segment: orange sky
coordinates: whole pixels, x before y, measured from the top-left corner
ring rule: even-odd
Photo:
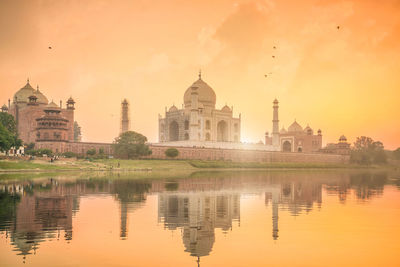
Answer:
[[[391,150],[400,146],[400,70],[400,2],[395,0],[323,1],[312,0],[298,1],[281,0],[271,1],[234,1],[230,0],[174,1],[10,1],[0,1],[0,104],[4,103],[30,78],[32,86],[38,84],[47,97],[57,102],[72,95],[76,101],[76,119],[82,127],[83,141],[111,141],[119,132],[120,100],[125,97],[131,101],[132,128],[148,137],[150,141],[157,141],[158,113],[164,113],[164,106],[181,105],[184,91],[197,79],[197,72],[201,67],[204,79],[217,93],[217,106],[233,105],[235,116],[242,112],[242,141],[256,142],[263,139],[264,132],[272,127],[272,101],[276,97],[280,100],[280,123],[287,128],[295,118],[304,127],[308,122],[313,129],[322,128],[325,143],[335,141],[343,133],[353,142],[356,136],[366,135],[383,142]],[[264,79],[264,73],[272,72],[271,77]]]

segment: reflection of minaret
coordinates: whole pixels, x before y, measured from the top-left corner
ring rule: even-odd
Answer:
[[[279,230],[278,220],[279,218],[279,211],[280,193],[280,189],[278,188],[271,188],[269,192],[265,192],[265,202],[267,206],[270,199],[272,203],[272,236],[274,240],[277,240],[279,236],[278,234]]]
[[[279,215],[278,217],[279,201],[279,195],[277,194],[273,194],[272,197],[272,218],[273,228],[272,235],[274,240],[277,240],[278,238],[278,230],[279,232],[278,225],[278,221]]]
[[[124,99],[121,104],[121,133],[122,133],[126,132],[130,130],[130,126],[129,109],[129,102],[126,100],[128,99]]]
[[[128,203],[124,202],[121,202],[120,221],[120,236],[122,239],[126,239],[127,235],[127,224],[128,218],[127,214],[128,210]]]

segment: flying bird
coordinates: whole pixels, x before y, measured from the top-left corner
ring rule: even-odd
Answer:
[[[275,58],[274,54],[272,57],[273,58]]]
[[[49,45],[48,49],[52,49],[51,45],[50,47]]]
[[[340,28],[340,26],[337,26],[338,31]]]
[[[276,46],[273,46],[273,49],[276,49]]]

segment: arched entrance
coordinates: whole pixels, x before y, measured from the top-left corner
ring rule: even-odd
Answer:
[[[178,141],[179,139],[179,126],[177,122],[175,121],[174,121],[170,123],[169,128],[169,141]]]
[[[291,152],[292,150],[292,146],[290,141],[284,141],[282,145],[282,151],[285,152]]]
[[[298,147],[298,152],[302,152],[302,148],[300,147]]]
[[[224,121],[220,121],[217,125],[217,141],[220,142],[224,142],[228,141],[228,130],[227,123]]]

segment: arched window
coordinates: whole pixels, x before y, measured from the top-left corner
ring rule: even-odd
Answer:
[[[187,120],[185,120],[184,124],[184,128],[185,130],[189,130],[189,121]]]
[[[206,120],[206,130],[210,130],[211,126],[210,120]]]
[[[185,133],[184,138],[185,136],[185,140],[189,140],[189,134],[187,133]]]
[[[234,131],[237,133],[239,130],[238,123],[235,123],[234,126]]]
[[[217,141],[221,142],[225,142],[228,141],[228,130],[227,123],[224,121],[220,121],[217,125]]]
[[[206,141],[210,141],[211,137],[210,139],[210,133],[206,133]]]
[[[178,141],[179,139],[179,126],[177,122],[175,121],[174,121],[170,123],[169,130],[169,141]]]
[[[290,141],[284,141],[282,145],[282,151],[285,152],[291,152],[292,150],[292,145]]]

